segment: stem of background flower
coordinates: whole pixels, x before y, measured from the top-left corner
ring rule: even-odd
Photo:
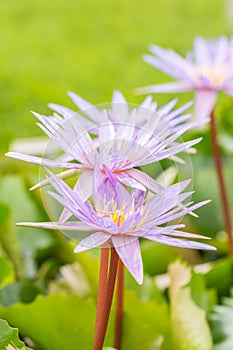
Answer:
[[[231,214],[229,202],[227,194],[226,184],[225,184],[223,172],[223,166],[220,152],[218,143],[216,123],[215,122],[214,112],[212,110],[210,117],[210,132],[212,144],[214,158],[218,181],[220,194],[221,198],[223,215],[225,223],[225,228],[227,233],[229,245],[229,252],[232,256],[233,254],[233,242],[232,229]]]
[[[122,335],[123,321],[123,300],[124,280],[124,266],[121,260],[119,260],[118,266],[117,281],[116,302],[116,307],[115,328],[115,335],[114,346],[117,350],[121,350]]]
[[[103,312],[103,308],[107,283],[108,271],[108,270],[109,249],[111,249],[107,247],[103,247],[101,248],[100,265],[99,279],[98,290],[97,304],[96,315],[96,319],[95,334],[97,331],[98,325],[100,321],[102,312]]]
[[[97,327],[95,335],[94,344],[94,350],[102,350],[103,345],[106,332],[107,328],[112,301],[115,284],[118,264],[119,257],[114,248],[111,248],[111,256],[109,269],[107,285],[106,285],[104,301],[104,305],[102,309],[102,314]]]

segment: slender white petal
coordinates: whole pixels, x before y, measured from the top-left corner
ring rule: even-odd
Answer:
[[[91,249],[98,247],[102,245],[107,242],[110,238],[110,235],[102,232],[95,232],[82,240],[75,248],[74,252],[77,253],[78,253]]]

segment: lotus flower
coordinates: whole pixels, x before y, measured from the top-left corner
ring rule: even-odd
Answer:
[[[195,117],[200,120],[209,116],[215,105],[217,97],[219,91],[222,91],[233,97],[233,50],[232,39],[228,40],[224,35],[216,40],[207,40],[201,37],[197,37],[194,42],[193,52],[184,58],[171,49],[167,50],[153,44],[150,48],[152,55],[145,55],[143,60],[177,80],[176,82],[162,84],[158,84],[138,89],[138,93],[174,93],[195,90]]]
[[[39,121],[38,126],[48,135],[50,140],[56,142],[66,154],[63,159],[54,160],[27,155],[14,152],[7,153],[7,156],[53,168],[66,168],[69,169],[58,175],[64,178],[82,172],[75,187],[75,191],[85,200],[91,195],[93,176],[94,163],[97,152],[100,157],[103,171],[103,165],[107,166],[118,181],[128,186],[135,187],[142,190],[149,189],[156,193],[160,187],[148,175],[135,168],[148,164],[173,156],[180,152],[188,149],[200,141],[200,138],[188,142],[178,143],[177,140],[182,134],[193,126],[193,123],[183,123],[187,116],[180,116],[180,112],[186,109],[187,105],[176,111],[171,112],[174,101],[162,109],[164,113],[168,111],[167,118],[150,110],[146,110],[150,117],[144,118],[138,125],[136,116],[140,114],[136,111],[129,114],[127,122],[111,121],[108,115],[108,111],[98,111],[102,117],[101,123],[98,127],[98,136],[94,138],[91,137],[93,129],[87,130],[76,116],[66,115],[62,117],[56,114],[51,117],[44,116],[34,113]],[[47,180],[41,182],[37,187],[49,182]],[[92,127],[96,129],[96,125]]]
[[[189,180],[181,182],[164,189],[147,201],[146,198],[146,192],[134,188],[131,193],[112,176],[111,170],[105,166],[105,174],[104,178],[98,164],[95,165],[95,180],[93,184],[93,206],[89,201],[83,202],[79,195],[74,191],[62,180],[50,173],[49,181],[58,193],[50,192],[50,195],[75,216],[79,220],[75,221],[68,221],[62,224],[56,222],[34,223],[21,223],[17,225],[46,228],[49,229],[58,229],[66,231],[74,231],[76,239],[85,236],[75,248],[75,252],[77,253],[101,246],[107,245],[113,246],[123,263],[138,283],[142,285],[143,279],[143,269],[139,241],[140,237],[160,243],[184,248],[205,249],[215,250],[215,248],[207,244],[193,241],[188,239],[207,238],[195,234],[179,231],[185,225],[177,224],[169,224],[170,221],[180,218],[210,201],[202,202],[194,205],[192,203],[183,204],[183,201],[189,197],[191,193],[189,192],[182,193],[189,183]]]

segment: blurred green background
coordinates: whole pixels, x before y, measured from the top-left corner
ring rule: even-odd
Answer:
[[[37,294],[74,292],[66,275],[61,273],[61,266],[67,265],[73,270],[73,264],[78,262],[84,271],[91,290],[88,295],[96,296],[98,260],[95,253],[73,254],[73,243],[63,238],[62,233],[14,226],[16,221],[44,221],[49,219],[39,192],[29,192],[28,189],[38,181],[39,167],[4,157],[4,153],[8,151],[13,140],[17,139],[43,135],[30,111],[48,114],[47,103],[52,102],[75,108],[65,92],[72,90],[94,104],[109,103],[114,89],[121,90],[129,102],[140,103],[144,97],[134,95],[134,89],[138,87],[172,80],[142,61],[142,55],[148,51],[148,46],[152,43],[173,49],[184,55],[192,49],[193,40],[198,34],[207,38],[216,37],[222,34],[232,35],[233,1],[213,0],[146,0],[142,1],[128,0],[65,0],[49,1],[9,0],[0,2],[0,116],[1,120],[0,139],[0,315],[32,339],[39,346],[35,349],[74,349],[76,333],[72,339],[68,330],[64,330],[64,339],[70,339],[71,345],[65,345],[55,336],[50,336],[56,322],[58,329],[63,328],[63,313],[69,321],[73,312],[73,298],[67,308],[67,300],[59,296],[48,299],[48,309],[57,303],[61,306],[61,319],[56,320],[56,312],[48,321],[46,336],[43,329],[44,315],[40,315],[40,303],[43,299],[32,305],[28,318],[20,318],[21,310],[2,308],[20,302],[31,302]],[[199,263],[220,258],[226,254],[227,249],[226,238],[223,232],[223,223],[207,127],[206,131],[194,130],[186,138],[202,136],[203,140],[197,147],[198,153],[191,157],[193,172],[194,201],[212,198],[212,203],[198,211],[199,218],[186,218],[187,229],[213,237],[212,243],[219,248],[216,254],[194,252],[181,250],[148,242],[141,242],[145,272],[151,276],[166,272],[169,262],[180,255],[191,263]],[[219,95],[216,112],[225,172],[232,209],[233,205],[232,181],[233,177],[233,105],[230,97]],[[233,260],[227,260],[216,267],[206,278],[208,287],[215,287],[219,295],[226,295],[233,284]],[[128,276],[128,287],[134,289],[143,300],[152,296],[159,298],[152,279],[148,279],[141,290]],[[156,95],[155,99],[161,105],[171,100],[176,95]],[[178,96],[180,105],[192,99],[192,92]],[[131,329],[131,335],[141,334]],[[35,322],[35,327],[31,325],[30,316]],[[137,310],[137,306],[132,303],[132,310]],[[184,165],[181,170],[185,175],[186,169]],[[59,274],[61,281],[56,281]]]
[[[32,2],[28,0],[17,1],[9,0],[0,2],[0,36],[1,40],[0,71],[0,106],[1,124],[0,145],[2,150],[6,150],[10,139],[41,134],[30,111],[48,112],[46,107],[49,102],[53,102],[73,106],[66,95],[69,90],[74,91],[94,103],[109,103],[114,88],[122,91],[130,102],[140,102],[143,98],[134,96],[133,90],[137,87],[169,79],[142,61],[141,56],[147,52],[149,44],[154,43],[166,47],[171,47],[183,54],[192,48],[193,38],[197,35],[208,37],[217,36],[223,33],[230,34],[230,29],[225,1],[221,0],[210,1],[192,0],[159,1],[153,0],[140,1],[126,0],[103,0],[99,1],[91,0],[60,0],[54,1],[36,0]],[[157,96],[159,101],[164,102],[168,101],[168,96]]]

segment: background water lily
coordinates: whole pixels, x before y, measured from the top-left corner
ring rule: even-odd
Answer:
[[[219,38],[211,41],[201,37],[196,37],[194,41],[193,51],[185,57],[183,57],[171,49],[164,49],[155,45],[150,46],[151,55],[143,55],[145,61],[175,79],[175,82],[153,85],[143,88],[138,89],[138,93],[164,93],[183,92],[191,90],[195,90],[195,117],[199,120],[208,117],[213,109],[217,99],[218,92],[222,91],[233,97],[233,67],[232,40],[230,40],[225,35]]]

